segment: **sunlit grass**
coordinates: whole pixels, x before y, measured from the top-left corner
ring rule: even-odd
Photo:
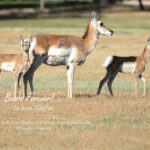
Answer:
[[[88,18],[56,18],[52,18],[48,19],[20,19],[14,20],[16,19],[10,20],[1,20],[0,23],[0,28],[36,28],[40,28],[41,30],[45,28],[74,28],[84,28],[86,27],[89,20]],[[109,27],[117,29],[137,29],[148,30],[149,28],[149,16],[145,17],[140,17],[142,18],[137,17],[133,18],[134,17],[123,18],[119,17],[107,18],[103,17],[102,16],[101,21],[102,19],[105,25],[109,25]],[[133,20],[134,18],[134,22]]]

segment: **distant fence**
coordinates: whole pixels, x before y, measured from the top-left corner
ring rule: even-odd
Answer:
[[[12,8],[17,7],[15,8],[31,7],[40,7],[42,9],[46,6],[44,5],[48,6],[57,5],[59,2],[64,4],[68,2],[68,3],[75,4],[77,2],[82,3],[86,2],[84,3],[89,3],[99,1],[99,0],[0,0],[0,8]],[[103,1],[105,0],[100,0],[102,1]]]

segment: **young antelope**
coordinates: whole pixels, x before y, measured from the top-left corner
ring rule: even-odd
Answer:
[[[0,72],[3,71],[9,72],[13,72],[14,74],[14,86],[15,90],[14,95],[15,98],[18,94],[19,92],[19,97],[20,95],[20,86],[21,82],[20,81],[22,74],[26,72],[28,68],[29,60],[29,50],[31,41],[31,37],[30,40],[23,40],[22,35],[20,38],[21,43],[22,53],[20,54],[0,54]],[[17,85],[18,87],[18,92],[17,90]]]
[[[105,61],[104,63],[104,67],[105,67],[107,71],[105,76],[100,82],[99,87],[97,93],[98,94],[100,94],[102,88],[106,81],[108,81],[107,83],[110,94],[113,96],[112,87],[112,82],[113,82],[115,78],[119,71],[120,72],[130,74],[134,74],[135,80],[135,95],[137,95],[138,91],[138,79],[141,79],[143,81],[144,85],[143,96],[145,96],[146,92],[146,80],[142,75],[142,74],[145,70],[145,67],[148,62],[148,61],[150,57],[150,38],[149,38],[144,49],[143,53],[139,56],[122,57],[114,56],[108,56]]]

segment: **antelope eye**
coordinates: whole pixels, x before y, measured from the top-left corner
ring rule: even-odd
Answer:
[[[101,21],[100,25],[103,26],[103,23]]]

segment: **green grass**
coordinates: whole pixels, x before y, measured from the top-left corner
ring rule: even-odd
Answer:
[[[81,18],[66,18],[68,19],[63,18],[59,18],[55,19],[51,18],[52,19],[21,19],[3,20],[0,21],[0,28],[42,28],[40,29],[45,28],[61,28],[59,27],[64,28],[76,28],[85,27],[87,24],[88,19],[84,18],[80,19]]]
[[[67,83],[67,77],[66,75],[62,75],[54,74],[49,76],[46,74],[42,74],[38,75],[35,75],[34,81],[33,83],[35,90],[39,90],[37,91],[44,90],[65,91],[67,91],[68,84]],[[75,78],[75,81],[73,86],[74,90],[79,91],[91,91],[96,93],[97,89],[98,89],[99,83],[100,80],[95,79],[93,80],[88,79],[90,78],[85,78],[84,76],[79,79],[78,74]],[[122,78],[117,78],[116,76],[116,78],[112,85],[112,88],[114,92],[114,96],[116,92],[125,92],[134,93],[135,88],[135,84],[134,80],[130,79],[123,80]],[[0,78],[0,89],[14,89],[14,81],[13,76],[9,75],[11,74],[4,73]],[[142,94],[143,90],[143,82],[139,80],[139,94]],[[109,96],[108,86],[107,88],[107,83],[103,86],[102,93],[105,91]],[[150,90],[150,82],[148,79],[147,88],[147,94]],[[1,80],[4,78],[5,78],[5,80]],[[23,83],[22,84],[23,86]]]
[[[0,23],[0,28],[42,28],[69,28],[85,28],[87,25],[89,19],[87,18],[60,18],[54,19],[56,18],[52,18],[48,19],[19,19],[1,20]],[[150,23],[149,22],[149,16],[145,16],[147,17],[137,18],[139,17],[131,18],[133,17],[123,18],[119,17],[109,18],[102,17],[101,19],[102,19],[105,25],[109,25],[111,28],[120,29],[136,29],[149,30]],[[133,20],[134,18],[134,22]]]
[[[0,27],[2,32],[10,32],[10,30],[13,32],[19,31],[23,32],[42,33],[52,32],[54,28],[55,29],[59,29],[58,30],[62,28],[71,32],[73,30],[79,32],[84,32],[84,31],[87,26],[89,19],[85,18],[59,18],[55,19],[51,18],[52,19],[24,19],[14,20],[16,19],[10,20],[1,20],[0,23]],[[147,34],[149,37],[149,28],[150,26],[149,17],[143,17],[139,18],[135,17],[133,22],[133,18],[130,17],[126,18],[117,17],[111,18],[104,18],[106,17],[102,18],[102,19],[105,25],[114,30],[116,35],[117,34],[129,35],[136,34],[142,34],[140,35]]]

